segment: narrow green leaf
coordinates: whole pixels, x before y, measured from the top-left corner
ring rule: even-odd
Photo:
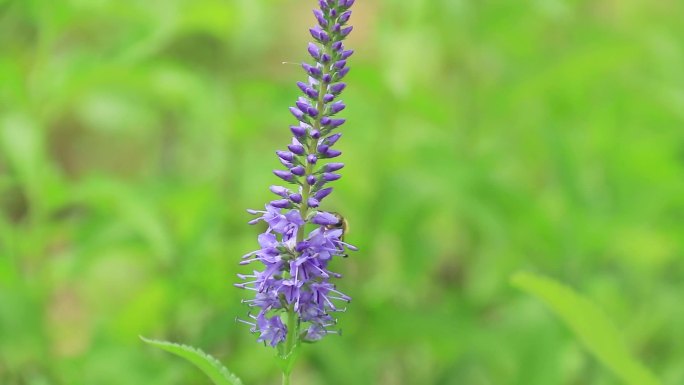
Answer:
[[[184,345],[162,341],[153,340],[147,339],[141,336],[140,338],[145,342],[172,353],[185,359],[196,366],[210,378],[215,385],[242,385],[241,380],[233,374],[228,371],[218,360],[199,349]]]
[[[576,293],[571,289],[551,279],[529,273],[518,273],[513,275],[511,281],[514,286],[536,297],[541,300],[552,309],[554,313],[562,319],[591,353],[601,362],[610,369],[628,385],[660,385],[660,381],[647,369],[631,355],[619,332],[600,308],[593,302]]]

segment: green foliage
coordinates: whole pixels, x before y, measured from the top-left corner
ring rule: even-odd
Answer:
[[[682,1],[590,0],[358,0],[354,6],[351,67],[342,115],[349,120],[339,145],[346,167],[333,195],[322,208],[340,212],[350,221],[348,240],[362,250],[331,267],[345,276],[337,285],[354,300],[338,318],[344,335],[302,347],[292,377],[296,385],[577,385],[616,385],[619,379],[583,351],[575,339],[530,296],[508,285],[510,275],[522,269],[544,271],[597,301],[617,321],[631,350],[667,385],[684,384],[684,257],[684,30]],[[138,334],[194,343],[231,360],[230,367],[249,385],[277,384],[281,376],[272,349],[260,346],[245,326],[233,322],[248,311],[240,302],[246,293],[231,286],[237,274],[251,271],[237,261],[256,247],[259,228],[247,226],[246,208],[260,208],[272,196],[267,187],[277,181],[270,171],[280,165],[273,153],[287,145],[292,118],[287,109],[297,98],[300,67],[280,63],[307,60],[306,43],[315,0],[0,0],[0,385],[207,384],[205,375],[142,349]]]
[[[186,360],[199,368],[205,374],[210,378],[215,385],[242,385],[241,380],[227,370],[218,360],[199,349],[184,345],[162,341],[152,340],[140,337],[144,342],[174,354]]]
[[[540,299],[556,313],[572,330],[590,352],[615,373],[627,384],[634,385],[657,385],[661,383],[644,366],[633,358],[615,326],[596,304],[565,286],[549,278],[527,273],[518,273],[512,277],[513,285]]]

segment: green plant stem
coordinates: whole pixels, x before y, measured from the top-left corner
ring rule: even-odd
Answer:
[[[288,315],[287,326],[288,333],[286,337],[284,355],[285,367],[283,371],[282,385],[290,385],[290,374],[296,357],[293,353],[297,346],[300,332],[300,326],[294,308],[289,308],[287,312]],[[327,91],[328,84],[320,80],[318,89],[319,95],[316,107],[319,112],[318,116],[313,121],[312,127],[320,132],[322,128],[321,125],[321,120],[324,113],[323,109],[325,104],[323,98]],[[308,200],[312,192],[312,186],[305,182],[302,186],[302,202],[300,206],[300,215],[306,222],[309,212]],[[318,143],[317,139],[307,138],[305,145],[308,154],[315,154]],[[304,240],[305,232],[305,226],[301,226],[298,230],[296,239],[298,244]],[[307,163],[305,175],[309,175],[313,173],[315,165]],[[323,52],[327,52],[332,53],[331,43],[323,45]],[[330,73],[332,63],[324,66],[323,75]]]

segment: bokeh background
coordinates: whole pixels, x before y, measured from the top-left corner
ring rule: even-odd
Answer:
[[[510,286],[509,275],[520,270],[541,272],[568,284],[598,303],[620,328],[630,349],[668,385],[684,384],[684,2],[673,0],[359,0],[355,6],[352,62],[342,149],[347,168],[326,208],[343,212],[352,226],[348,239],[362,250],[335,265],[346,276],[338,285],[356,299],[339,320],[345,334],[306,348],[295,371],[296,384],[609,385],[618,383],[540,302]],[[137,335],[190,343],[217,356],[247,384],[278,384],[279,374],[271,349],[262,347],[234,317],[247,313],[239,301],[246,294],[232,286],[241,255],[256,248],[257,228],[247,226],[245,208],[259,208],[267,201],[277,161],[273,153],[289,142],[290,106],[304,73],[294,63],[305,59],[313,0],[0,0],[0,383],[4,385],[207,384],[201,373],[180,360],[141,343]]]

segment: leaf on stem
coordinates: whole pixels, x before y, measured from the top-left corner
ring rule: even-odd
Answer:
[[[212,380],[215,385],[243,385],[240,379],[230,372],[215,358],[199,349],[184,345],[162,341],[148,339],[141,336],[140,338],[147,343],[174,354],[185,359],[197,367]]]
[[[631,355],[618,330],[599,307],[590,300],[576,293],[571,289],[549,278],[523,272],[512,275],[511,281],[514,286],[536,297],[549,306],[558,317],[562,319],[589,351],[601,362],[610,369],[628,385],[660,385],[660,381],[646,368]]]

